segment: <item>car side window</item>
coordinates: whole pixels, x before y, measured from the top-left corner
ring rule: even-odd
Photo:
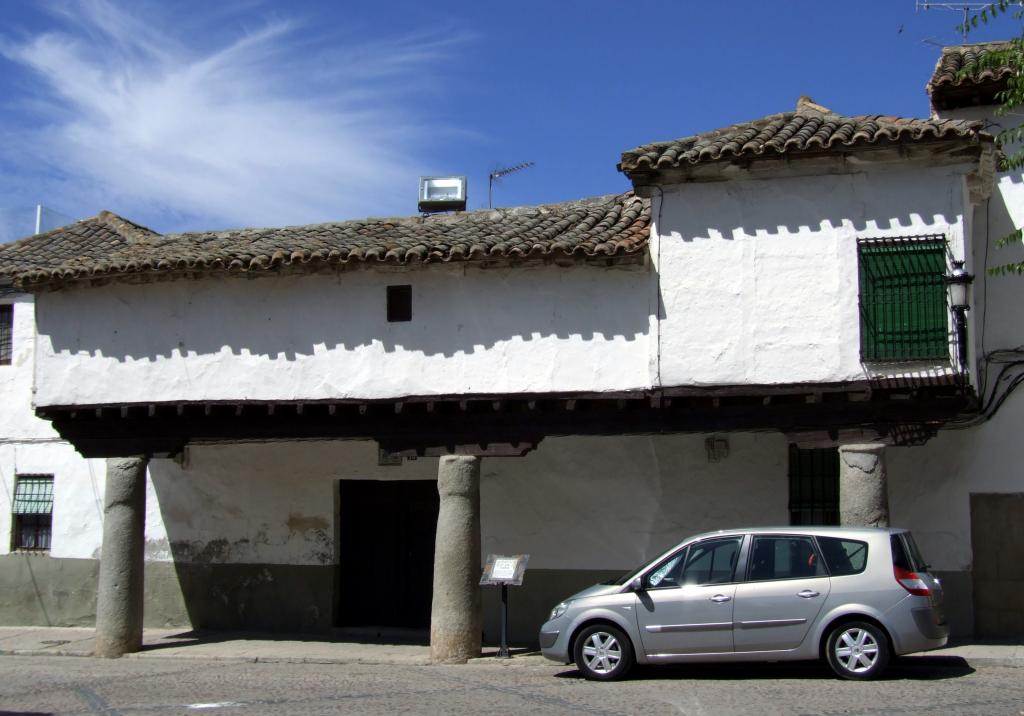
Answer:
[[[749,577],[750,581],[758,581],[816,577],[826,575],[825,567],[815,548],[813,538],[805,536],[760,536],[754,538],[751,553]]]
[[[831,576],[846,576],[860,573],[864,571],[867,563],[868,546],[866,542],[855,540],[819,536],[817,540],[828,566]]]
[[[708,540],[691,545],[688,550],[679,583],[685,585],[718,584],[732,582],[743,538],[732,538]]]
[[[681,583],[679,580],[687,549],[683,549],[668,559],[646,577],[646,587],[653,589],[660,589],[678,587]]]

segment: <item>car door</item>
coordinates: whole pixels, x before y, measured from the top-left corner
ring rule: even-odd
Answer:
[[[736,652],[788,650],[797,648],[803,641],[822,608],[830,591],[830,580],[813,538],[805,535],[754,535],[750,549],[746,580],[737,586],[734,611],[734,639]]]
[[[648,656],[732,652],[733,600],[736,588],[734,577],[743,537],[705,539],[693,544],[671,556],[645,575],[642,589],[638,592],[635,610],[644,650]]]

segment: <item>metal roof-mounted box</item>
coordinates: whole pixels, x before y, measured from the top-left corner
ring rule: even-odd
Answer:
[[[418,210],[422,212],[465,211],[467,203],[466,189],[467,185],[466,176],[427,176],[420,177]]]

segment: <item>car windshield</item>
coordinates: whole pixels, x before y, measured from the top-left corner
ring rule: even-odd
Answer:
[[[625,586],[632,578],[637,576],[654,563],[649,559],[640,565],[633,569],[616,578],[610,579],[600,583],[605,586]],[[670,545],[659,554],[664,554],[678,547],[681,543],[674,545]],[[693,538],[689,538],[683,542],[688,541]]]

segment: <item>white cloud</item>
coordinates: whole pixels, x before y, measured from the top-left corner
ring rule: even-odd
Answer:
[[[38,80],[34,95],[16,99],[46,121],[32,130],[16,130],[17,149],[7,152],[7,161],[25,167],[42,163],[50,169],[36,193],[53,192],[129,215],[172,216],[190,225],[277,225],[410,211],[414,208],[418,147],[449,130],[428,124],[409,109],[409,94],[423,83],[425,70],[448,58],[461,40],[422,35],[361,42],[335,34],[329,37],[293,20],[266,19],[255,29],[239,30],[221,47],[203,50],[183,26],[176,35],[165,17],[137,15],[139,6],[122,7],[103,0],[63,5],[53,12],[54,29],[22,40],[0,39],[0,51],[8,60],[32,71]],[[44,199],[60,206],[60,196]]]

